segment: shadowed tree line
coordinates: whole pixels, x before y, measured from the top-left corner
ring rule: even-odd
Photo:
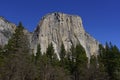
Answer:
[[[8,43],[4,48],[0,47],[0,80],[120,80],[120,52],[118,48],[110,43],[108,44],[107,42],[104,48],[101,44],[99,47],[99,55],[96,57],[91,55],[90,64],[88,64],[88,58],[86,57],[86,53],[84,49],[81,45],[82,44],[75,45],[77,46],[72,45],[70,51],[68,52],[65,51],[64,45],[63,43],[61,44],[60,57],[62,59],[58,60],[57,56],[54,51],[54,49],[52,43],[49,45],[48,46],[46,53],[42,54],[41,51],[41,47],[38,43],[36,56],[35,56],[29,52],[29,42],[26,35],[24,33],[24,28],[21,22],[19,24],[11,38],[8,42]]]

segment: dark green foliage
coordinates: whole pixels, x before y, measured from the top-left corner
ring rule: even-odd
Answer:
[[[36,57],[37,55],[38,57],[42,55],[41,53],[41,49],[40,44],[38,44],[37,49]]]
[[[86,68],[87,70],[87,63],[88,61],[87,60],[86,53],[84,49],[81,45],[82,44],[78,44],[75,49],[75,53],[73,54],[74,58],[73,56],[74,60],[73,60],[75,65],[73,71],[74,69],[73,73],[74,77],[75,80],[80,80],[82,75],[84,74],[82,70],[85,70],[82,68]]]
[[[65,58],[66,67],[65,65],[66,70],[67,68],[68,70],[72,76],[72,80],[78,80],[83,79],[80,77],[84,75],[81,74],[85,74],[81,71],[84,69],[82,68],[87,69],[87,60],[86,53],[83,47],[79,44],[75,47],[72,45],[70,51],[71,49],[71,51],[68,56],[66,60]]]
[[[100,56],[101,60],[100,60],[103,64],[105,67],[105,71],[107,72],[110,79],[111,80],[119,80],[120,78],[117,77],[120,75],[119,72],[120,72],[119,68],[120,70],[120,54],[119,50],[116,46],[111,44],[111,43],[108,44],[107,42],[105,48],[100,45],[100,53],[101,51]]]
[[[91,56],[90,63],[90,67],[86,70],[88,70],[89,74],[87,74],[89,77],[88,76],[89,80],[109,80],[109,78],[107,72],[106,73],[105,68],[103,64],[104,63],[101,63],[99,59],[100,59],[99,56],[95,57],[96,56]]]
[[[52,63],[54,52],[53,44],[51,42],[50,46],[49,44],[46,52],[47,57],[51,60]]]
[[[23,31],[24,27],[23,28],[22,23],[19,23],[18,27],[16,28],[15,32],[12,37],[9,41],[7,45],[5,47],[6,51],[8,51],[7,54],[9,52],[13,54],[15,54],[15,52],[20,51],[25,53],[29,51],[29,42],[26,35],[25,35]]]
[[[4,50],[2,50],[3,58],[2,62],[3,62],[1,66],[0,67],[0,80],[33,80],[35,73],[34,74],[35,70],[33,69],[35,69],[33,64],[32,64],[30,55],[29,54],[29,45],[28,41],[29,42],[27,38],[24,34],[23,29],[24,29],[21,23],[20,23],[16,29],[15,32],[11,38],[8,42],[8,45],[5,46]]]
[[[86,53],[84,48],[83,48],[81,44],[75,45],[77,46],[72,45],[70,51],[68,52],[65,51],[64,45],[62,42],[61,46],[60,55],[60,59],[59,61],[58,57],[54,51],[54,48],[52,43],[49,45],[48,46],[46,53],[42,54],[41,52],[41,48],[40,43],[37,47],[37,51],[36,55],[32,54],[32,56],[29,51],[29,42],[26,35],[24,33],[24,28],[21,22],[18,26],[15,31],[15,32],[5,47],[6,48],[0,47],[0,80],[120,80],[120,52],[118,48],[110,43],[106,43],[106,45],[104,48],[101,44],[99,47],[99,55],[97,56],[91,56],[90,62],[88,68],[88,58],[86,57]]]
[[[78,65],[85,63],[87,66],[86,62],[87,64],[87,59],[85,49],[80,45],[82,44],[78,44],[76,47],[75,58],[76,58],[76,62],[79,62],[76,64],[80,64]]]
[[[63,63],[66,53],[65,48],[63,43],[62,42],[60,53],[60,58]]]
[[[42,55],[41,52],[41,48],[39,43],[37,46],[37,52],[35,58],[35,63],[36,65],[38,60],[39,61]]]
[[[68,76],[67,73],[63,68],[59,66],[59,61],[56,54],[55,55],[54,50],[52,44],[50,44],[47,49],[47,53],[40,56],[39,57],[41,58],[37,59],[36,69],[37,67],[37,76],[36,80],[70,80],[69,74]]]

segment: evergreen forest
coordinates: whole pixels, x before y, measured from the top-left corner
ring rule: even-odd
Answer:
[[[120,52],[119,48],[111,43],[106,43],[104,46],[100,44],[99,47],[99,54],[97,55],[91,56],[90,60],[86,57],[86,53],[83,47],[79,44],[75,46],[72,45],[70,51],[66,53],[63,43],[61,45],[60,56],[60,60],[58,59],[56,53],[55,55],[54,49],[52,43],[49,45],[48,46],[46,53],[42,54],[41,51],[41,47],[39,43],[37,47],[37,51],[36,55],[32,54],[31,54],[29,42],[26,36],[23,31],[24,29],[22,23],[19,23],[15,32],[12,36],[8,42],[8,44],[3,47],[1,45],[0,50],[0,80],[120,80]]]

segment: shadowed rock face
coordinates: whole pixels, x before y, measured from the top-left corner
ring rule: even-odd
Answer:
[[[11,23],[2,17],[0,17],[0,46],[3,46],[8,43],[8,41],[14,32],[16,28],[16,25],[12,23]]]
[[[46,50],[49,44],[52,43],[55,50],[56,55],[57,53],[57,55],[59,59],[59,55],[61,44],[63,43],[65,47],[66,51],[69,51],[71,47],[71,45],[74,45],[75,46],[80,43],[85,49],[87,54],[87,57],[90,57],[90,55],[93,55],[98,53],[98,48],[99,42],[97,41],[87,33],[85,31],[83,27],[81,18],[78,16],[65,14],[63,13],[53,13],[49,14],[43,17],[39,24],[38,25],[36,29],[33,33],[33,35],[31,41],[31,47],[34,51],[35,54],[37,49],[37,44],[40,44],[41,45],[41,49],[42,53],[46,52]]]

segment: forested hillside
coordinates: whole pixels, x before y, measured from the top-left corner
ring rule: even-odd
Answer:
[[[8,44],[3,47],[0,47],[0,80],[120,80],[120,52],[117,46],[111,44],[113,43],[106,43],[106,45],[105,46],[101,45],[99,47],[99,55],[93,56],[91,56],[90,63],[86,55],[86,53],[83,47],[79,43],[77,46],[73,46],[72,44],[70,51],[66,53],[63,43],[61,44],[60,57],[60,61],[57,57],[57,56],[54,51],[52,42],[48,47],[46,53],[42,54],[41,52],[41,48],[40,43],[38,46],[36,55],[32,54],[30,53],[32,53],[29,46],[30,46],[28,42],[29,42],[26,36],[23,31],[25,29],[24,28],[21,22],[19,24],[12,37],[8,42]]]

